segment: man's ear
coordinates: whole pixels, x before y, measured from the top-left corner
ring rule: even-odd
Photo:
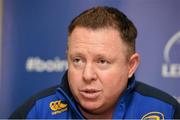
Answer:
[[[138,53],[135,53],[130,57],[129,62],[129,71],[128,78],[132,77],[132,76],[135,72],[139,65],[140,61],[140,57]]]

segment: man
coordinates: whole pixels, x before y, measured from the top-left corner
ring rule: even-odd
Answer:
[[[76,119],[126,119],[130,118],[141,119],[167,119],[180,118],[180,105],[175,99],[167,94],[145,84],[135,81],[134,73],[138,67],[140,59],[138,54],[135,50],[135,41],[137,34],[137,30],[131,21],[121,12],[115,8],[107,7],[95,7],[97,8],[92,8],[82,13],[73,20],[69,26],[68,37],[67,55],[68,63],[68,69],[64,76],[60,85],[49,89],[33,97],[16,111],[12,114],[10,118],[53,118]]]

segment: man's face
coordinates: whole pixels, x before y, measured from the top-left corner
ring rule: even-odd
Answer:
[[[104,112],[108,110],[112,110],[114,107],[117,100],[123,91],[127,86],[128,79],[129,73],[129,63],[126,58],[126,45],[122,41],[120,35],[117,30],[111,28],[107,28],[95,30],[93,30],[81,27],[76,27],[72,33],[69,37],[68,46],[68,79],[70,88],[73,95],[78,102],[81,108],[89,112],[95,113],[99,113]]]

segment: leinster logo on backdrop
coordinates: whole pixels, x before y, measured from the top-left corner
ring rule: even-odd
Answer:
[[[165,78],[180,78],[180,31],[176,33],[169,39],[169,40],[166,44],[166,46],[164,48],[164,61],[165,61],[162,66],[162,76]]]

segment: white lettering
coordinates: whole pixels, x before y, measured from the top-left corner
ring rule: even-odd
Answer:
[[[62,60],[57,57],[56,56],[54,60],[44,60],[39,57],[29,57],[26,62],[26,70],[29,72],[62,72],[66,70],[67,70],[68,67],[67,62],[66,60]]]
[[[169,77],[173,78],[177,78],[180,77],[180,64],[163,64],[162,67],[162,76],[166,78]]]

